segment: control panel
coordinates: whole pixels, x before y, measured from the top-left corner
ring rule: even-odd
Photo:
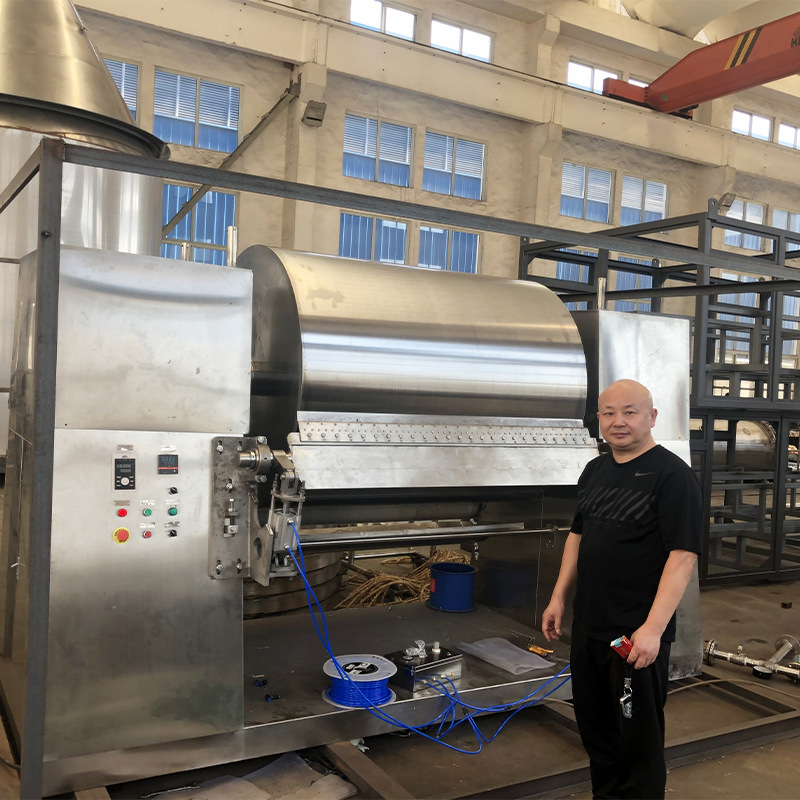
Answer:
[[[179,466],[179,454],[176,446],[165,444],[157,452],[151,453],[138,452],[132,445],[118,445],[112,459],[112,518],[110,522],[111,535],[114,543],[127,544],[136,539],[153,540],[161,538],[176,539],[181,535],[181,526],[184,517],[182,505],[185,491]]]

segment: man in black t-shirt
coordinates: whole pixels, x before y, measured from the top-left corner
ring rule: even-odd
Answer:
[[[576,587],[571,646],[571,667],[574,707],[581,739],[589,756],[593,791],[595,798],[663,798],[665,793],[664,720],[670,646],[675,637],[675,612],[689,581],[701,545],[702,506],[699,482],[684,461],[653,441],[652,431],[657,415],[649,390],[635,381],[621,379],[600,394],[598,415],[601,434],[612,450],[589,463],[578,481],[578,508],[565,544],[560,571],[550,602],[542,617],[542,629],[548,641],[560,638],[566,595],[574,582]],[[621,658],[609,645],[612,640],[626,635],[633,644],[629,655]],[[630,689],[630,701],[623,703],[621,697]]]

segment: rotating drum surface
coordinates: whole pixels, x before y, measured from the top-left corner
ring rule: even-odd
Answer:
[[[571,316],[557,296],[539,284],[279,250],[255,245],[241,255],[237,264],[254,272],[254,392],[250,430],[266,434],[275,447],[285,445],[287,434],[297,429],[297,411],[574,419],[583,418],[586,395],[586,365],[581,340]]]

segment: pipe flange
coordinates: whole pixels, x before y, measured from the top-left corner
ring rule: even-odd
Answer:
[[[792,647],[791,655],[796,656],[800,651],[800,642],[796,637],[789,635],[784,635],[777,638],[775,645],[776,649],[780,649],[787,644]]]
[[[715,662],[715,655],[717,647],[716,641],[712,639],[712,640],[707,641],[704,650],[704,654],[706,662],[709,666],[713,666]]]

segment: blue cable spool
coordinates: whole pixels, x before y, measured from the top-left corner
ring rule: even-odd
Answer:
[[[323,693],[323,698],[333,705],[344,708],[363,707],[370,705],[379,706],[393,702],[395,698],[394,692],[388,688],[388,679],[396,673],[397,669],[393,663],[382,656],[365,654],[350,654],[336,657],[336,661],[348,678],[342,678],[332,658],[328,660],[322,670],[331,680],[331,684]]]

